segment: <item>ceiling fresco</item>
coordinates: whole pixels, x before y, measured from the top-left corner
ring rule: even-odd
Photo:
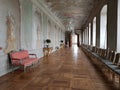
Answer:
[[[43,0],[46,4],[49,9],[60,19],[65,26],[66,27],[68,27],[65,29],[81,29],[84,24],[88,18],[92,9],[93,9],[94,5],[96,5],[98,1],[99,0]]]

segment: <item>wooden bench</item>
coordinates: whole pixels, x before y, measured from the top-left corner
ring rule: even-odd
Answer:
[[[36,55],[36,54],[29,54],[27,50],[21,50],[23,51],[18,51],[12,52],[9,54],[10,56],[12,66],[19,66],[23,68],[24,70],[25,71],[27,67],[32,66],[33,66],[38,63],[38,59]],[[31,56],[35,55],[33,56],[35,57],[30,57],[30,55],[33,55]]]

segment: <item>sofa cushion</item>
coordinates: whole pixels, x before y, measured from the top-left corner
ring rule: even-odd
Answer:
[[[20,51],[11,53],[10,58],[11,56],[11,59],[15,60],[26,59],[24,58],[29,58],[29,55],[27,50],[22,50],[24,51]]]
[[[14,60],[12,61],[13,65],[18,66],[24,66],[24,67],[32,65],[34,63],[32,61],[24,60],[19,61],[21,60]]]

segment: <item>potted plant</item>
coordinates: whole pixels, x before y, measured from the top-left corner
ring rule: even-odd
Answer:
[[[45,42],[47,43],[46,47],[48,48],[50,43],[51,43],[51,40],[50,39],[46,39]]]
[[[60,40],[61,44],[63,44],[63,40]]]

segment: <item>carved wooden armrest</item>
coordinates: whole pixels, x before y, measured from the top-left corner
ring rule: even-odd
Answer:
[[[32,55],[36,57],[37,59],[37,55],[35,54],[30,54],[28,55]]]

